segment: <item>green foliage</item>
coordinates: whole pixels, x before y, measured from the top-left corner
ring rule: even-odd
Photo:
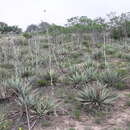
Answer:
[[[96,60],[102,60],[104,58],[103,51],[101,50],[95,50],[92,55],[92,58]]]
[[[95,84],[89,85],[84,88],[83,90],[79,91],[78,96],[77,95],[76,100],[78,100],[82,105],[87,106],[92,106],[92,108],[99,108],[103,106],[104,105],[108,105],[112,103],[116,98],[116,95],[111,92],[108,88],[105,87],[107,86],[102,85],[102,84],[98,82]]]
[[[11,120],[4,119],[6,118],[4,114],[2,113],[0,113],[0,130],[10,130],[12,126],[12,124]]]
[[[22,73],[21,76],[22,78],[26,78],[32,76],[33,74],[33,73],[29,71],[26,71]]]
[[[130,101],[127,101],[127,106],[130,106]]]
[[[107,71],[101,72],[98,78],[99,78],[99,79],[102,83],[107,84],[108,87],[114,87],[118,89],[122,89],[124,87],[124,83],[122,77],[118,72],[109,70]]]
[[[130,121],[128,121],[127,124],[128,127],[130,127]]]
[[[127,95],[130,99],[130,94],[128,94]]]
[[[46,97],[41,97],[43,98],[39,98],[35,99],[35,104],[33,106],[32,112],[39,116],[39,117],[47,115],[54,112],[54,111],[59,104],[58,104],[55,102],[50,98]]]
[[[0,121],[0,130],[10,130],[11,128],[11,122],[7,120],[3,120],[5,121]]]
[[[66,27],[65,29],[65,27],[53,24],[50,26],[49,26],[48,30],[50,34],[56,36],[54,35],[58,35],[62,33],[66,33],[67,29]]]
[[[93,61],[94,60],[89,57],[87,57],[84,64],[83,63],[83,68],[86,69],[89,67],[93,67],[96,68],[97,67],[95,62]]]
[[[52,79],[52,83],[55,84],[58,80],[58,76],[54,70],[52,70],[48,71],[44,76],[44,79],[50,82]]]
[[[25,37],[27,39],[33,38],[32,37],[31,33],[29,33],[25,32],[24,34],[23,32],[23,37]]]
[[[75,67],[73,67],[71,68],[71,72],[68,79],[72,82],[70,83],[73,83],[75,86],[81,84],[79,85],[86,83],[91,82],[89,81],[95,80],[96,72],[95,68],[94,67],[90,67],[90,66],[89,62],[87,65],[87,61],[84,65],[83,63],[83,70],[79,69]]]
[[[130,54],[125,54],[121,57],[128,60],[129,62],[130,60]]]
[[[2,27],[0,22],[0,33],[4,34],[12,32],[10,33],[13,33],[18,34],[22,32],[22,29],[17,27],[18,26],[9,26],[6,24],[5,23]]]
[[[124,37],[123,30],[120,28],[113,28],[111,34],[111,38],[116,39],[114,40],[119,40]]]
[[[0,69],[0,80],[4,80],[10,78],[11,76],[11,72],[6,69],[2,68],[4,69]]]
[[[90,42],[88,41],[83,41],[82,44],[86,47],[90,47]]]
[[[51,124],[51,122],[47,120],[43,120],[45,121],[41,121],[40,125],[41,123],[41,127],[49,127]]]
[[[30,83],[19,78],[15,78],[15,79],[8,80],[8,85],[13,91],[17,96],[17,100],[16,101],[19,106],[21,106],[21,108],[24,108],[25,106],[26,105],[30,107],[33,103],[33,99],[36,95],[38,93],[35,93],[31,94],[32,88],[30,85]]]
[[[13,69],[14,67],[14,65],[10,64],[0,64],[1,69],[2,68],[9,69]]]
[[[74,128],[70,128],[67,130],[77,130]]]
[[[86,73],[79,72],[75,72],[74,74],[69,76],[69,80],[75,85],[84,83],[85,81],[86,83],[87,77],[85,74]]]
[[[36,81],[38,86],[42,87],[47,86],[50,84],[47,80],[41,79],[40,81],[40,79]]]
[[[111,45],[107,45],[105,49],[106,50],[106,54],[111,55],[115,54],[117,50],[112,46]]]
[[[50,47],[46,44],[42,46],[44,47],[42,48],[48,48]]]
[[[25,111],[26,105],[30,111],[31,110],[34,114],[35,114],[40,117],[40,116],[44,116],[52,112],[58,105],[57,103],[54,103],[52,99],[45,97],[41,97],[40,93],[39,93],[36,91],[32,91],[31,85],[30,87],[29,84],[24,82],[24,84],[22,80],[20,80],[17,78],[17,79],[13,80],[15,79],[10,80],[9,83],[10,86],[13,90],[17,96],[16,103],[19,105],[23,112]]]
[[[123,77],[124,76],[128,74],[128,70],[125,68],[126,69],[122,68],[117,69],[116,71],[119,75]]]
[[[96,43],[96,47],[99,48],[101,48],[103,45],[103,43]]]
[[[74,119],[79,120],[80,120],[80,116],[81,114],[80,110],[76,109],[72,111],[72,115]]]

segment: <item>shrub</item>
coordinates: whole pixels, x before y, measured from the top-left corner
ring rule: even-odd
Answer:
[[[80,102],[83,106],[88,106],[92,108],[101,108],[102,106],[111,104],[116,98],[116,95],[111,92],[108,88],[105,87],[107,86],[100,84],[102,83],[97,82],[96,84],[92,84],[85,87],[83,90],[79,91],[78,96],[77,95],[76,100]]]
[[[4,69],[0,69],[0,80],[7,79],[11,77],[11,72],[6,69],[2,68]]]
[[[48,81],[49,82],[51,82],[52,79],[52,83],[55,84],[58,80],[58,76],[55,71],[51,70],[49,71],[44,75],[44,79]]]
[[[130,106],[130,101],[127,101],[127,106]]]
[[[14,65],[10,64],[0,64],[0,67],[6,69],[13,69],[14,67]]]
[[[40,81],[40,79],[36,81],[38,86],[41,87],[48,86],[50,84],[47,80],[41,79]]]
[[[104,58],[103,52],[100,50],[95,50],[93,54],[92,53],[92,58],[96,60],[100,60]]]
[[[124,85],[124,83],[122,77],[119,73],[115,71],[112,71],[108,70],[110,71],[105,71],[101,73],[100,74],[98,78],[99,80],[100,81],[105,84],[107,84],[108,87],[114,87],[120,89],[122,89]]]
[[[89,46],[90,48],[90,42],[89,41],[85,41],[85,39],[82,43],[84,46],[88,48]]]
[[[129,61],[130,61],[130,54],[124,54],[123,58]]]
[[[50,98],[46,97],[41,97],[43,98],[36,98],[34,102],[33,109],[32,108],[33,113],[34,113],[40,117],[43,116],[45,116],[53,112],[54,112],[55,108],[59,105]]]
[[[80,116],[81,114],[80,110],[76,109],[74,109],[72,113],[73,118],[77,120],[80,120]]]
[[[45,44],[44,43],[43,48],[49,48],[49,45]]]
[[[33,75],[33,73],[29,71],[24,71],[26,72],[21,73],[21,77],[24,78],[25,78],[29,77]]]
[[[97,67],[94,61],[89,57],[85,60],[85,63],[83,65],[84,68],[91,67]]]
[[[75,73],[69,76],[69,79],[74,85],[75,86],[79,84],[85,83],[87,80],[87,75],[86,74],[82,72],[78,72],[76,71]]]
[[[94,67],[88,67],[85,63],[85,66],[84,64],[82,70],[80,70],[77,68],[73,68],[72,72],[74,72],[70,74],[68,79],[72,82],[71,83],[75,84],[73,85],[75,86],[81,84],[79,85],[87,83],[96,79],[95,77],[96,75],[96,71]]]
[[[24,114],[25,111],[26,113],[26,105],[28,109],[28,112],[30,112],[30,114],[35,114],[39,117],[44,116],[52,112],[54,109],[58,104],[53,102],[53,100],[47,97],[40,96],[42,95],[36,91],[37,90],[33,91],[32,90],[31,86],[27,86],[30,84],[28,83],[23,82],[23,80],[21,80],[18,78],[17,78],[14,80],[15,79],[9,80],[9,85],[13,90],[17,96],[16,97],[16,102],[18,106],[19,106],[21,110],[19,111],[24,112],[20,114]]]
[[[29,33],[25,32],[24,34],[23,32],[23,36],[27,39],[33,38],[31,37],[33,36]]]
[[[101,48],[103,45],[103,43],[96,43],[96,47],[99,48]]]
[[[106,54],[110,55],[115,54],[117,50],[112,46],[110,44],[109,46],[107,45],[105,49],[106,50]]]

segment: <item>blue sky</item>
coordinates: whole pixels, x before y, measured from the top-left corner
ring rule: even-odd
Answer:
[[[40,23],[41,20],[46,21],[47,21],[50,23],[54,23],[58,24],[63,25],[66,23],[66,19],[75,16],[87,16],[91,18],[98,17],[100,16],[105,17],[105,15],[111,12],[112,11],[119,13],[124,12],[130,12],[130,0],[0,0],[0,21],[2,21],[7,23],[10,25],[17,25],[25,29],[27,26],[28,25],[33,23],[36,24]],[[46,9],[46,13],[44,13],[44,9]]]

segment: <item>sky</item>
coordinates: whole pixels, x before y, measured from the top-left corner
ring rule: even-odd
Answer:
[[[25,30],[28,25],[33,24],[38,24],[42,21],[46,21],[50,23],[50,24],[53,23],[60,25],[62,25],[66,24],[67,21],[65,21],[69,18],[76,16],[87,16],[91,18],[95,18],[100,16],[103,17],[104,17],[111,12],[117,12],[118,14],[128,12],[130,12],[130,0],[0,0],[0,21],[3,22],[7,23],[9,25],[17,25]],[[45,9],[46,11],[46,12],[44,11]]]

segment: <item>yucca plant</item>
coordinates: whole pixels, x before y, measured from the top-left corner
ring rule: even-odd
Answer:
[[[84,68],[89,67],[96,67],[96,65],[94,61],[89,57],[88,57],[85,62],[83,66]]]
[[[84,71],[86,75],[88,78],[87,82],[91,81],[96,79],[97,74],[97,70],[92,66],[93,67],[84,67]]]
[[[69,73],[72,74],[74,74],[76,72],[80,72],[77,66],[75,65],[72,66],[71,64],[69,68]]]
[[[40,117],[45,116],[51,113],[54,113],[55,110],[58,105],[56,102],[54,102],[51,98],[45,97],[41,97],[43,98],[35,98],[35,104],[32,110],[32,112]]]
[[[123,78],[120,74],[121,73],[119,73],[115,71],[106,70],[108,71],[101,72],[98,78],[100,82],[104,83],[102,84],[107,84],[107,87],[113,87],[121,89],[124,85]]]
[[[74,75],[73,73],[70,77],[69,75],[69,79],[76,87],[76,85],[84,83],[86,80],[87,82],[87,75],[86,77],[85,73],[79,72],[76,71]]]
[[[102,50],[95,50],[92,56],[92,58],[96,60],[100,60],[104,58]]]
[[[15,93],[16,94],[16,98],[15,100],[17,104],[20,108],[19,109],[21,114],[24,115],[24,113],[26,113],[28,124],[28,126],[29,130],[30,130],[30,122],[31,118],[36,117],[36,119],[38,119],[47,115],[50,113],[52,113],[58,105],[59,104],[54,103],[53,100],[50,99],[45,97],[42,97],[42,95],[36,91],[32,90],[31,86],[29,86],[29,83],[19,79],[20,78],[16,78],[15,80],[13,79],[8,82],[10,84],[8,84],[12,89]]]
[[[27,94],[31,89],[31,87],[29,87],[30,83],[28,81],[21,79],[17,77],[15,78],[9,79],[7,82],[8,85],[10,89],[12,89],[13,92],[18,96],[20,96],[27,95]]]
[[[78,68],[80,69],[76,68],[73,68],[72,73],[70,74],[68,79],[76,86],[76,85],[81,84],[87,83],[96,79],[96,71],[94,67],[90,67],[86,65],[83,64],[83,68]]]
[[[16,95],[16,102],[17,104],[20,108],[20,112],[23,117],[24,113],[26,113],[27,121],[28,125],[28,129],[31,130],[30,120],[29,113],[30,108],[34,105],[34,100],[33,100],[35,96],[35,92],[33,96],[31,93],[31,87],[29,86],[30,84],[30,82],[23,80],[19,79],[21,78],[15,77],[15,79],[12,79],[8,81],[8,84]]]
[[[77,95],[76,100],[80,102],[83,106],[88,106],[94,108],[101,108],[102,106],[111,104],[116,98],[116,95],[111,92],[110,89],[106,88],[106,85],[102,85],[101,83],[97,82],[96,84],[92,84],[87,86],[83,89],[79,91],[78,96]]]

